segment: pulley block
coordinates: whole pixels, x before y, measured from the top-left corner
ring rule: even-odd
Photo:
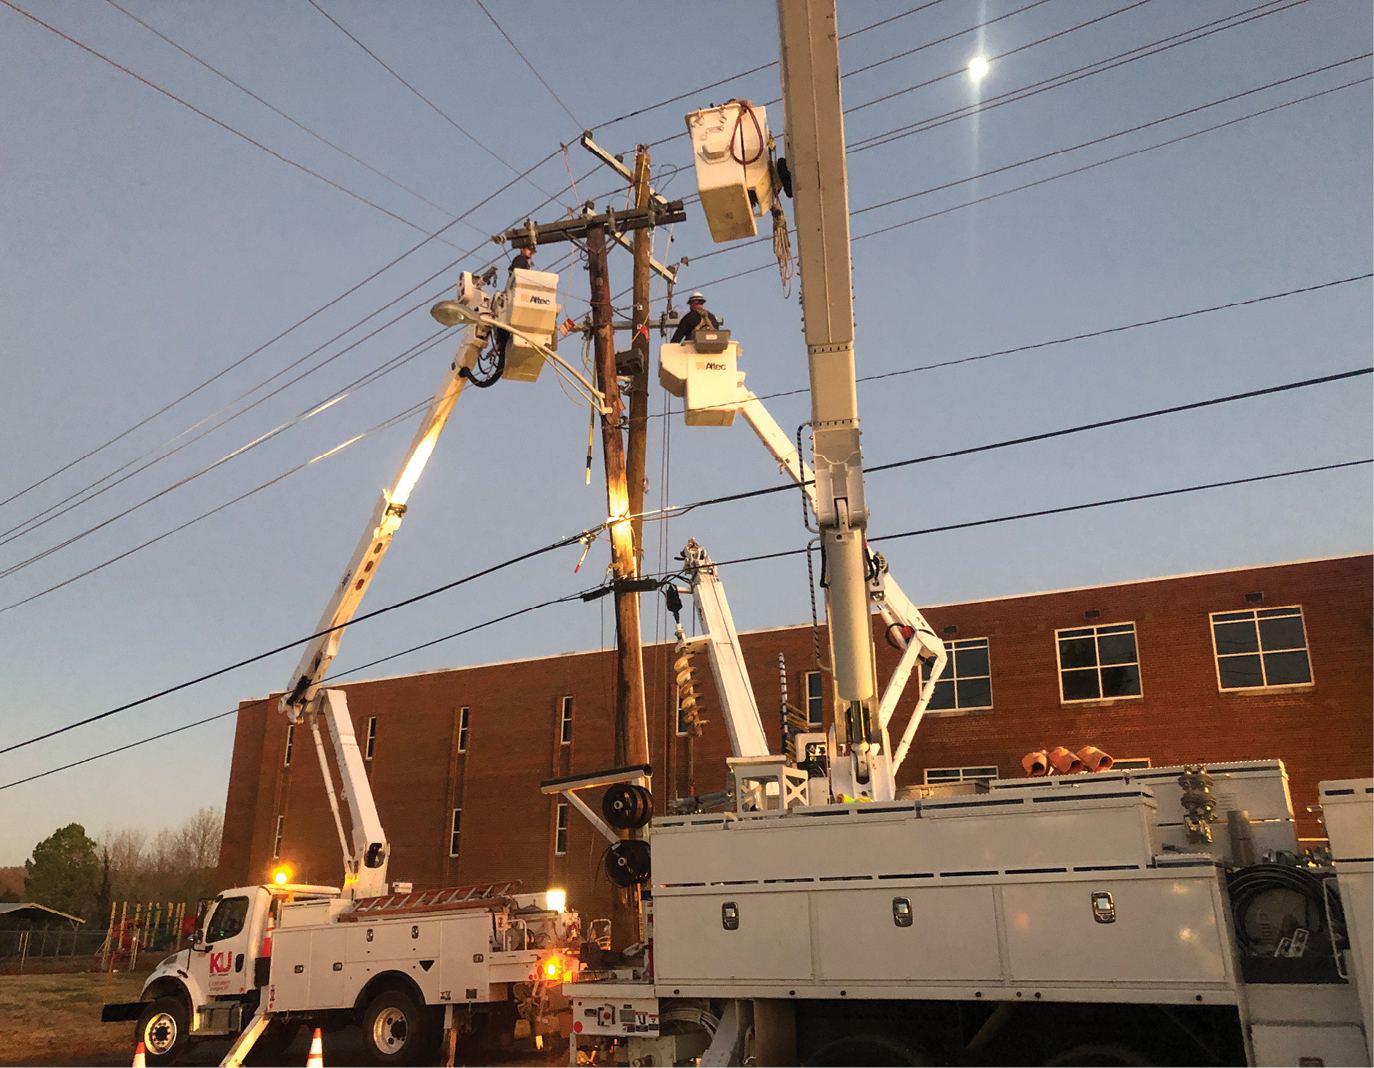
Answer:
[[[650,848],[648,842],[636,839],[617,841],[608,848],[605,861],[605,870],[610,881],[617,886],[625,888],[646,882],[650,874]]]
[[[642,786],[630,783],[618,783],[610,786],[602,800],[602,813],[608,824],[617,829],[625,830],[643,827],[653,816],[652,794]]]

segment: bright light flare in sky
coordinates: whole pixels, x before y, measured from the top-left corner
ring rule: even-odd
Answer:
[[[971,78],[974,82],[979,82],[986,76],[989,70],[989,65],[986,59],[980,55],[972,59],[968,66],[968,71]]]

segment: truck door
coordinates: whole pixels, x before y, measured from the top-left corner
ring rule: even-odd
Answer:
[[[252,982],[252,956],[248,942],[253,925],[250,921],[252,900],[246,894],[219,897],[211,907],[204,933],[203,949],[193,954],[192,965],[205,991],[212,996],[245,992]]]

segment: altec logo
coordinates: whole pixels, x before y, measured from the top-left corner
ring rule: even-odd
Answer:
[[[224,951],[222,952],[213,952],[210,956],[209,969],[211,976],[227,974],[232,970],[232,952]]]
[[[710,362],[709,361],[704,364],[704,369],[709,370],[726,370],[726,366],[724,363]]]

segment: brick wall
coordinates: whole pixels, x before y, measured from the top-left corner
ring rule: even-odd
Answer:
[[[924,608],[936,633],[989,640],[994,708],[988,712],[926,717],[898,780],[920,783],[925,768],[996,765],[1004,778],[1021,776],[1020,757],[1033,749],[1092,744],[1118,757],[1148,758],[1155,766],[1268,758],[1285,760],[1301,837],[1320,838],[1322,828],[1307,811],[1321,779],[1369,776],[1374,761],[1371,646],[1374,558],[1364,555]],[[424,888],[521,878],[527,891],[561,886],[584,917],[609,916],[612,891],[599,867],[605,843],[575,811],[570,813],[566,856],[555,855],[556,798],[539,793],[539,780],[604,769],[612,764],[613,651],[600,651],[353,683],[343,686],[361,746],[370,717],[377,717],[376,751],[367,765],[380,816],[393,844],[390,875]],[[273,697],[241,705],[234,746],[220,874],[225,887],[268,878],[278,817],[284,818],[281,858],[302,882],[340,883],[339,849],[310,732],[304,723],[296,728],[291,765],[284,766],[287,724]],[[1212,612],[1301,605],[1314,681],[1310,686],[1261,692],[1219,691],[1208,615]],[[644,658],[656,800],[723,789],[728,740],[704,655],[697,658],[705,695],[705,736],[691,742],[675,733],[670,645],[646,648]],[[1143,696],[1067,706],[1060,701],[1055,630],[1127,622],[1136,626]],[[740,641],[767,733],[778,751],[779,653],[785,657],[791,702],[804,704],[804,673],[816,669],[810,626],[745,633]],[[874,617],[880,679],[889,677],[899,658]],[[460,855],[448,856],[452,809],[462,808]],[[572,741],[559,740],[563,697],[574,702]],[[898,735],[916,695],[911,685],[892,726]],[[460,708],[470,708],[466,751],[458,752]]]

